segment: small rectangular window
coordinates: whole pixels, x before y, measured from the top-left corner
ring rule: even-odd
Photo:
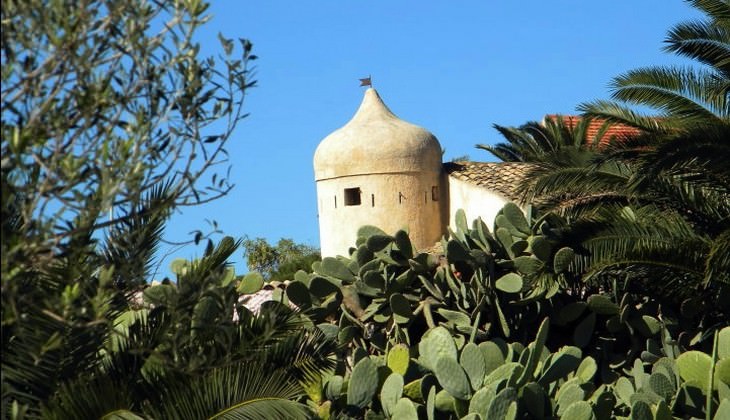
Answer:
[[[432,201],[439,201],[439,187],[437,186],[433,186],[431,191],[432,193]]]
[[[347,188],[344,190],[345,202],[345,206],[355,206],[361,204],[361,192],[360,188]]]
[[[375,203],[374,194],[371,194],[371,199],[372,207],[376,206],[375,205]]]

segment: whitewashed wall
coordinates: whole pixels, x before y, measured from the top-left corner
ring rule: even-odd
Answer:
[[[455,214],[458,209],[464,209],[469,226],[471,226],[472,221],[480,216],[490,230],[493,230],[494,220],[498,212],[509,200],[497,193],[476,185],[470,184],[461,180],[448,176],[449,193],[449,225],[454,231],[455,221]]]

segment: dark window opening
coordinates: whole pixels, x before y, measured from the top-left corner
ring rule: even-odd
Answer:
[[[337,208],[337,199],[335,195],[334,198],[334,207]]]
[[[439,201],[439,187],[437,186],[433,186],[431,191],[432,193],[432,201]]]
[[[375,205],[375,203],[374,194],[371,194],[371,199],[372,207],[376,206]]]
[[[403,192],[399,192],[399,204],[402,204],[402,200],[406,197],[401,193]]]
[[[348,188],[344,190],[345,202],[345,206],[353,206],[361,204],[361,192],[360,188]]]

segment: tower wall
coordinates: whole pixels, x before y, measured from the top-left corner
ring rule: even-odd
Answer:
[[[401,228],[407,231],[416,250],[433,246],[441,238],[444,224],[441,217],[448,205],[440,185],[442,177],[440,171],[414,172],[377,173],[361,175],[344,176],[317,181],[317,189],[321,252],[323,256],[348,255],[349,248],[355,246],[357,231],[362,225],[375,225],[391,235]]]

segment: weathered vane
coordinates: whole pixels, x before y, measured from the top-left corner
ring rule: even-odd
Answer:
[[[372,83],[370,74],[367,78],[363,78],[359,79],[360,83],[360,86],[367,86],[372,87]]]

